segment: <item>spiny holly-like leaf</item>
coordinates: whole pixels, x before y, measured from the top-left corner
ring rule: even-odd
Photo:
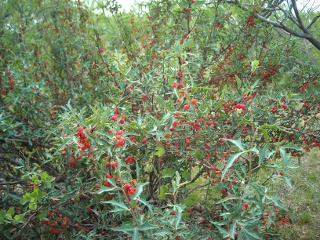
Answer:
[[[105,192],[109,192],[114,190],[117,188],[105,187],[101,187],[100,189],[95,192],[95,194],[100,194]]]
[[[221,180],[221,181],[223,180],[225,175],[230,167],[232,166],[234,162],[240,155],[244,153],[245,152],[239,152],[241,153],[233,154],[231,155],[228,161],[228,163],[226,167],[224,169],[222,173]]]
[[[146,183],[139,183],[136,187],[137,189],[135,193],[132,197],[132,199],[137,199],[140,195],[142,193],[143,189],[144,186],[149,184],[149,182],[144,182]]]
[[[269,196],[266,195],[265,197],[270,200],[275,204],[275,206],[279,207],[285,210],[286,211],[288,211],[288,209],[286,208],[280,203],[278,198],[277,197],[273,197]]]
[[[143,199],[137,198],[136,200],[140,202],[146,206],[147,206],[151,214],[153,214],[152,206],[145,200]]]
[[[137,228],[138,230],[143,231],[149,230],[151,229],[155,229],[159,228],[159,226],[150,224],[151,223],[145,222]]]
[[[106,204],[110,204],[114,206],[114,207],[118,207],[124,210],[129,211],[129,209],[123,202],[119,202],[114,200],[111,200],[107,201],[103,201],[100,203]]]
[[[232,139],[223,138],[223,139],[232,143],[238,147],[241,151],[244,151],[244,149],[243,145],[241,141],[241,139],[236,140]]]
[[[303,149],[303,148],[295,146],[293,143],[290,143],[290,144],[283,146],[280,148],[287,149],[293,149],[298,151],[302,151]]]

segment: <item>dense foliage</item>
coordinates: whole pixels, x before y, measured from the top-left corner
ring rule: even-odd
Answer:
[[[1,202],[0,219],[1,239],[88,239],[92,238],[113,239],[258,239],[270,237],[282,238],[281,227],[288,220],[285,206],[281,205],[269,183],[284,180],[290,185],[290,179],[286,174],[293,157],[299,157],[311,148],[320,146],[319,129],[319,66],[310,60],[310,50],[316,60],[319,53],[307,47],[308,54],[301,56],[301,43],[255,17],[260,5],[248,5],[246,11],[228,3],[197,1],[153,1],[130,13],[120,13],[116,1],[102,1],[93,9],[78,1],[58,0],[35,0],[31,1],[7,0],[1,7],[0,53],[1,57],[0,100],[0,132]]]

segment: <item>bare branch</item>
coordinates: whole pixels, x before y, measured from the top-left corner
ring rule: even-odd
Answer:
[[[317,39],[315,37],[309,30],[309,29],[320,16],[315,17],[308,27],[305,26],[300,16],[300,15],[299,11],[297,7],[296,0],[291,0],[292,5],[289,6],[294,10],[295,18],[293,18],[292,13],[287,10],[282,9],[279,5],[280,5],[281,1],[272,6],[273,10],[269,10],[265,11],[260,14],[255,13],[254,16],[266,23],[267,23],[277,28],[281,29],[290,34],[294,36],[308,40],[311,44],[319,50],[320,50],[320,41]],[[268,18],[271,14],[269,13],[277,14],[275,13],[280,10],[283,13],[291,17],[286,18],[293,22],[296,26],[298,26],[301,31],[302,32],[299,32],[288,26],[284,24],[283,25],[283,20],[273,21]],[[247,12],[251,11],[245,6],[241,4],[238,0],[235,0],[231,2],[228,2],[236,5],[241,9]],[[268,6],[269,9],[271,6]]]
[[[313,24],[320,18],[320,15],[319,15],[315,17],[307,27],[307,29],[310,29]]]
[[[0,159],[5,160],[5,161],[17,166],[21,166],[23,165],[19,162],[17,162],[17,161],[10,158],[6,156],[2,155],[0,155]]]

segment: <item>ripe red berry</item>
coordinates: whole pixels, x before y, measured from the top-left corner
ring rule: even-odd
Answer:
[[[192,99],[191,102],[192,105],[196,105],[197,104],[197,100],[196,99]]]
[[[185,107],[183,107],[186,112],[188,110],[190,106],[187,104],[185,105],[183,106]]]
[[[76,162],[72,159],[71,161],[70,159],[69,166],[77,167],[75,166],[77,166]]]
[[[147,142],[147,138],[143,138],[142,141],[143,144],[146,144]]]
[[[174,120],[172,124],[173,127],[176,127],[178,125],[178,121],[176,120]]]
[[[245,202],[246,203],[243,203],[242,209],[243,211],[247,209],[249,205],[249,204]]]

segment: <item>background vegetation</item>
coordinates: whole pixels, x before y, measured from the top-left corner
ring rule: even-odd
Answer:
[[[90,6],[80,1],[58,0],[5,0],[0,7],[0,53],[1,57],[0,98],[0,132],[1,202],[0,219],[1,239],[263,239],[292,239],[296,236],[313,239],[319,234],[317,184],[319,133],[319,51],[317,46],[319,37],[319,11],[296,11],[295,2],[258,1],[253,5],[248,1],[239,2],[203,1],[154,1],[139,5],[135,11],[125,14],[115,0],[97,1]],[[309,226],[301,232],[297,225]]]

